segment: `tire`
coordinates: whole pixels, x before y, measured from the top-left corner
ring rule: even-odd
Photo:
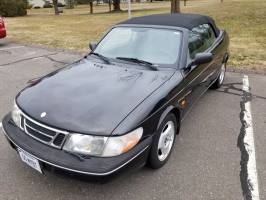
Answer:
[[[211,88],[213,89],[217,89],[221,87],[223,83],[225,75],[226,69],[226,63],[223,63],[221,67],[221,69],[218,77],[216,81],[212,84]]]
[[[162,167],[168,160],[171,154],[175,141],[178,129],[177,126],[177,121],[175,116],[172,112],[165,117],[165,118],[160,125],[155,136],[154,137],[151,148],[148,160],[148,166],[154,169],[157,169]],[[169,133],[166,135],[164,134]]]

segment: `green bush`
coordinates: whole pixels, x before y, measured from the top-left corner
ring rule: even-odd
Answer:
[[[0,16],[9,17],[19,16],[23,16],[27,14],[27,0],[0,0]]]
[[[33,8],[33,4],[30,3],[29,0],[23,0],[24,4],[25,2],[26,8],[27,9],[32,9]],[[2,0],[0,0],[0,1],[1,1]]]
[[[27,9],[32,9],[33,8],[33,4],[27,4]]]

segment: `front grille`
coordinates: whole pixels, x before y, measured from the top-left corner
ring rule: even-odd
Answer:
[[[68,132],[63,131],[53,128],[49,127],[38,122],[37,122],[24,114],[22,114],[21,117],[21,127],[25,132],[27,134],[37,140],[50,146],[61,149],[66,138],[68,134]]]
[[[54,138],[53,144],[59,146],[61,145],[65,138],[65,135],[61,133],[59,133],[55,139]]]
[[[43,128],[43,127],[38,125],[27,119],[25,119],[25,121],[26,125],[32,129],[39,131],[46,134],[49,138],[50,135],[52,137],[56,135],[56,132],[48,129],[47,128]]]

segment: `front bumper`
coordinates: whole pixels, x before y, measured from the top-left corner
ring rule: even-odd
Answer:
[[[133,149],[126,153],[118,156],[106,158],[94,157],[82,158],[59,149],[54,148],[41,143],[26,134],[20,129],[14,125],[11,121],[11,115],[9,114],[3,119],[2,124],[4,133],[11,146],[16,149],[19,148],[29,153],[35,157],[43,166],[55,167],[65,171],[70,172],[87,175],[96,176],[108,176],[117,172],[118,172],[131,163],[136,162],[140,165],[145,164],[149,151],[149,149],[152,139],[151,137],[145,139],[137,145]]]

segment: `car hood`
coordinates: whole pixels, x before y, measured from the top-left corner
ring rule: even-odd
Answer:
[[[109,136],[125,117],[145,99],[172,76],[173,71],[153,71],[121,67],[114,65],[109,65],[99,64],[85,59],[81,61],[47,75],[30,85],[18,94],[16,101],[19,107],[28,115],[38,121],[47,125],[72,132],[88,134]],[[40,114],[46,111],[46,116],[42,118]]]

